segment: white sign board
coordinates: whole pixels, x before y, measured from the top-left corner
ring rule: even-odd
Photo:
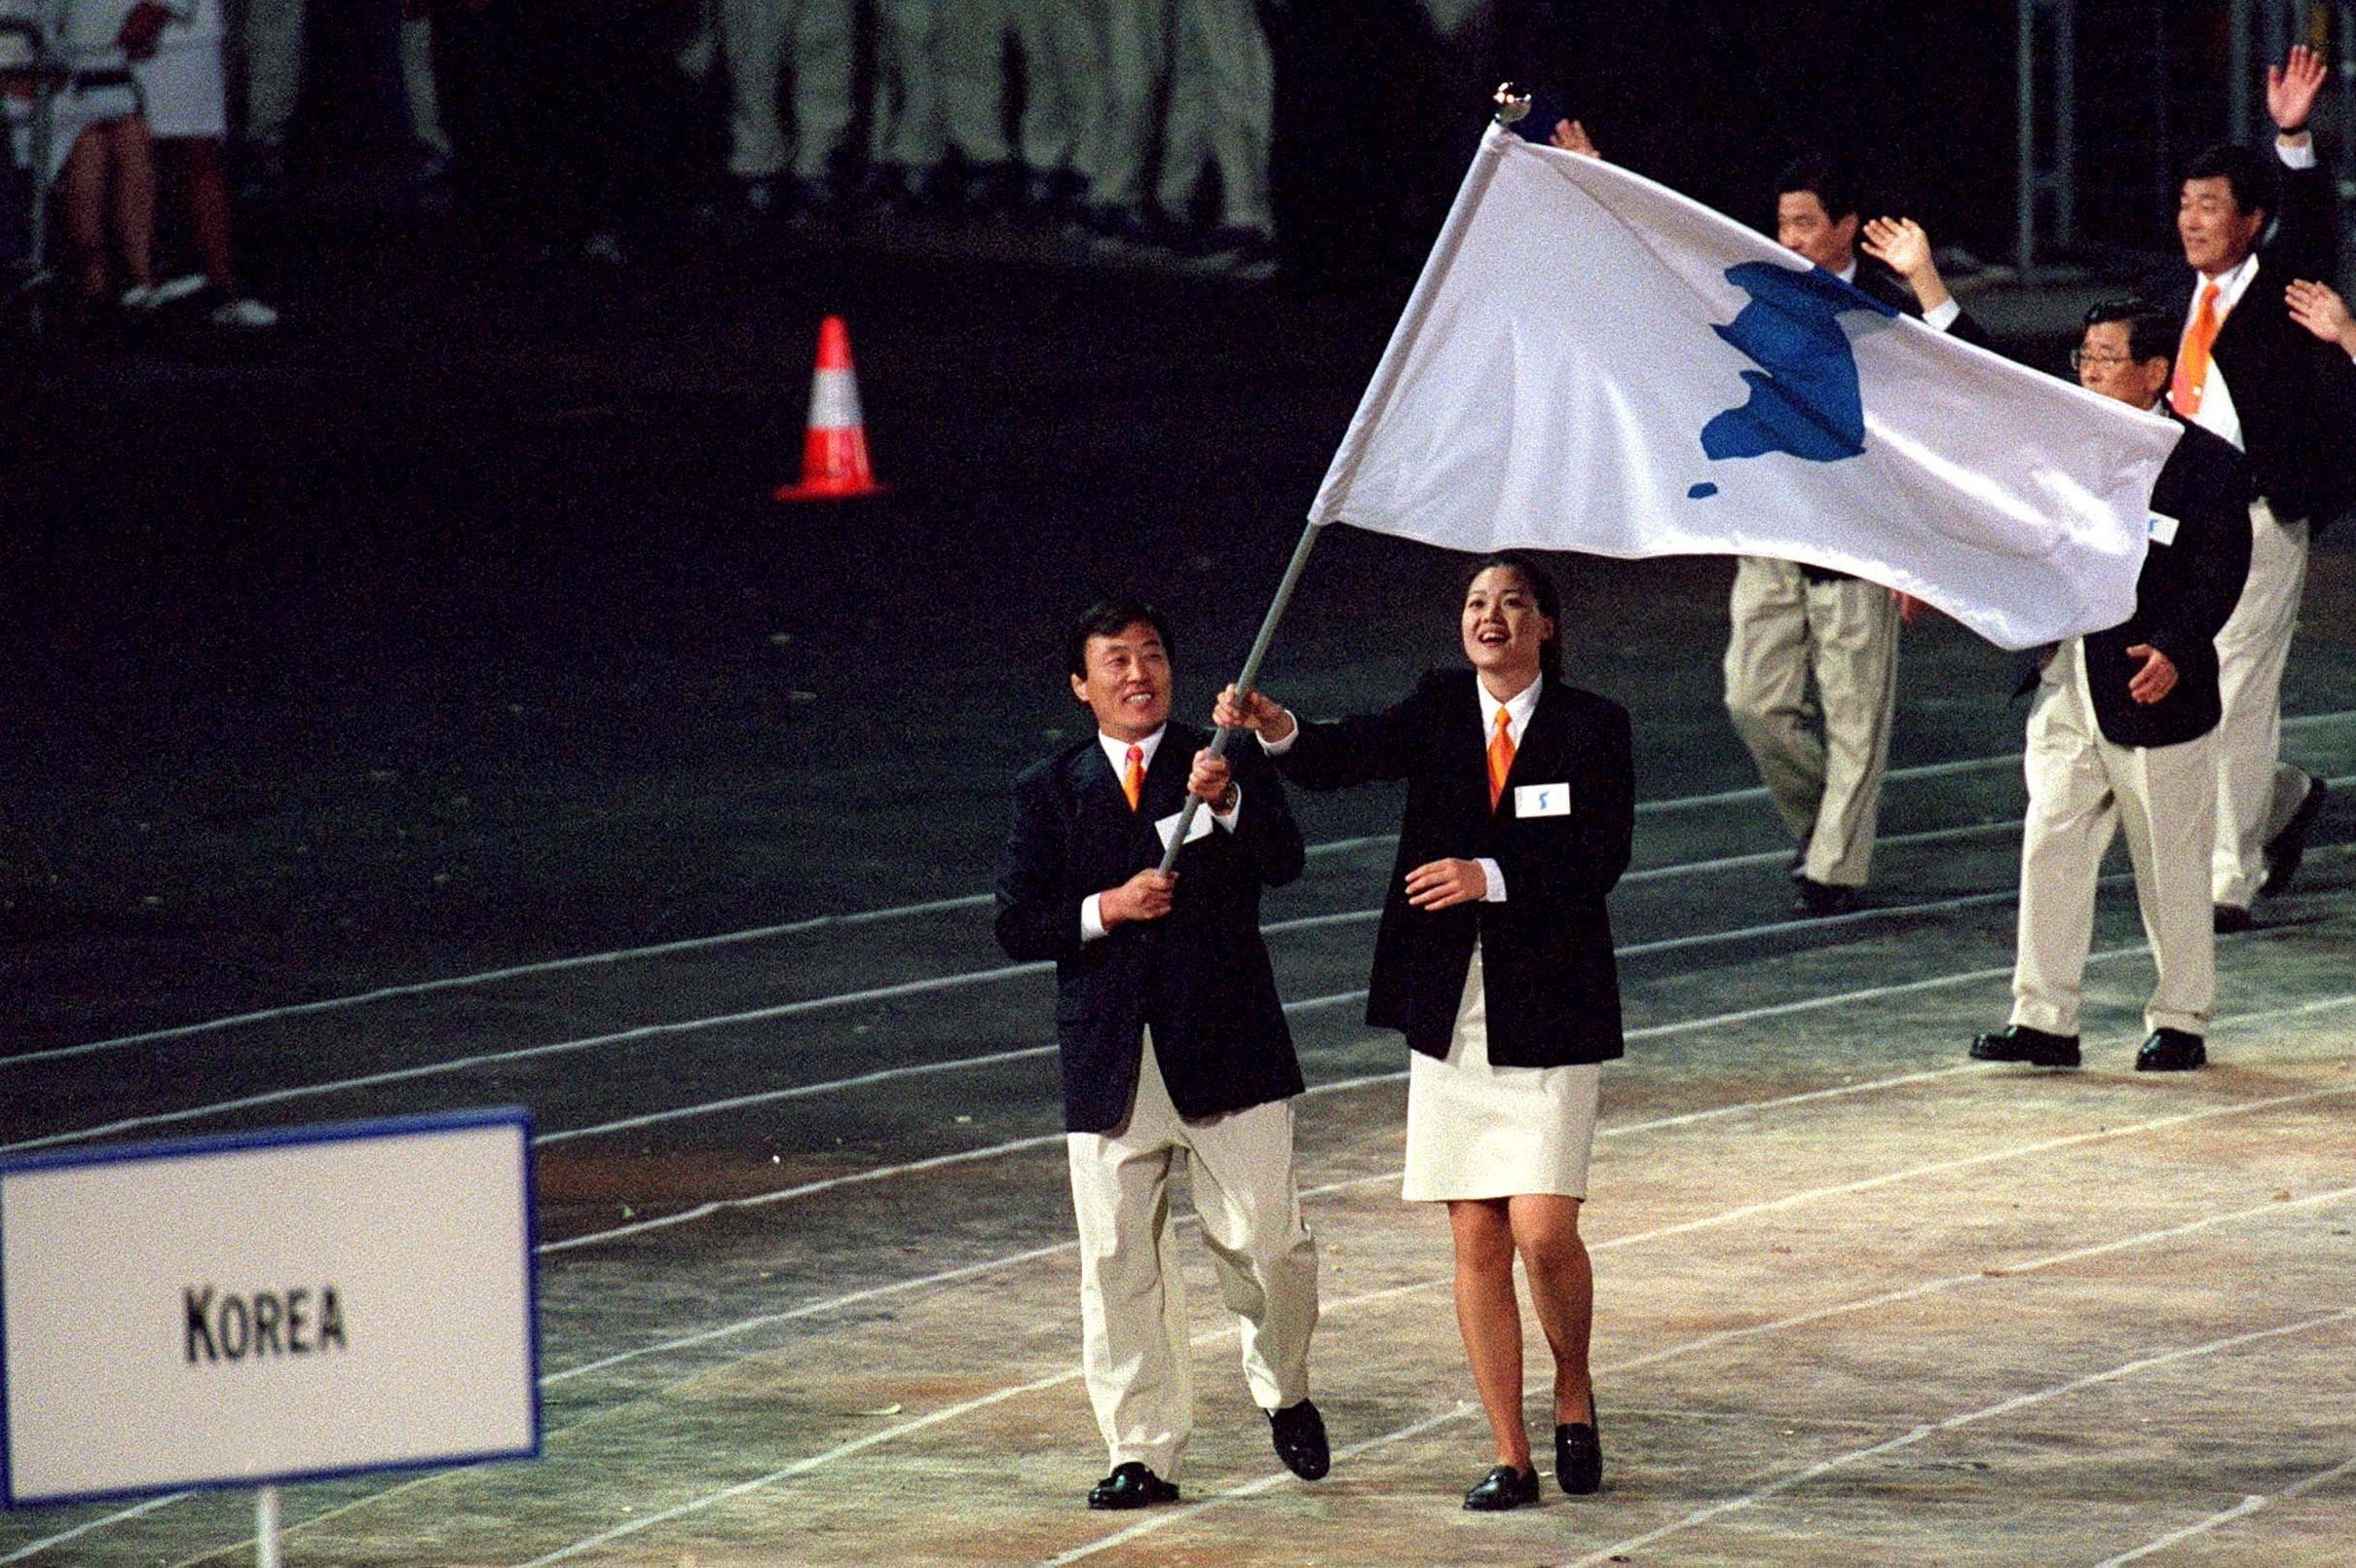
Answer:
[[[209,1484],[256,1485],[378,1470],[537,1455],[540,1444],[529,1114],[514,1108],[54,1154],[0,1165],[0,1493],[10,1505],[76,1501]]]

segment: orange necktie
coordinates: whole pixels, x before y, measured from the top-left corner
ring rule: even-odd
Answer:
[[[2220,285],[2212,280],[2204,287],[2191,327],[2187,334],[2178,356],[2169,399],[2177,412],[2188,418],[2198,413],[2210,363],[2212,347],[2221,325],[2216,307]]]
[[[1127,766],[1122,782],[1124,791],[1132,811],[1137,810],[1140,803],[1144,771],[1142,747],[1133,744],[1127,750]]]
[[[1515,747],[1510,731],[1511,715],[1501,706],[1496,712],[1495,730],[1487,750],[1487,768],[1492,812],[1498,807],[1515,754]]]

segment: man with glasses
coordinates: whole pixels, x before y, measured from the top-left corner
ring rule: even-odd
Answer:
[[[2177,337],[2175,318],[2128,301],[2094,308],[2071,360],[2082,387],[2186,425],[2153,491],[2135,613],[2119,625],[2026,654],[2020,691],[2034,690],[2025,761],[2030,803],[2024,829],[2013,1009],[2006,1028],[1975,1037],[1968,1054],[1975,1060],[2053,1067],[2079,1065],[2078,1016],[2101,864],[2113,833],[2124,833],[2158,978],[2145,1014],[2149,1034],[2135,1062],[2138,1071],[2181,1071],[2202,1067],[2216,987],[2208,869],[2217,814],[2219,691],[2217,637],[2242,592],[2250,556],[2247,472],[2239,452],[2165,405]]]

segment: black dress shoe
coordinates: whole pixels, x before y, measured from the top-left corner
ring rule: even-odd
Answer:
[[[1286,1466],[1302,1479],[1315,1480],[1327,1475],[1329,1466],[1329,1450],[1327,1433],[1320,1413],[1312,1401],[1305,1399],[1290,1406],[1268,1412],[1274,1449]]]
[[[1602,1458],[1599,1441],[1599,1424],[1590,1394],[1589,1423],[1557,1424],[1554,1431],[1555,1472],[1561,1491],[1573,1495],[1589,1495],[1600,1491],[1602,1476]]]
[[[2190,1071],[2204,1066],[2207,1060],[2203,1038],[2185,1030],[2163,1027],[2153,1031],[2139,1052],[2135,1065],[2137,1071]]]
[[[1510,1465],[1499,1465],[1494,1468],[1475,1486],[1465,1494],[1464,1509],[1477,1512],[1503,1512],[1537,1504],[1541,1496],[1536,1471],[1522,1472]]]
[[[2044,1067],[2076,1067],[2081,1064],[2078,1036],[2064,1035],[2012,1024],[1999,1032],[1976,1034],[1967,1053],[1972,1060],[2002,1063],[2020,1063]]]
[[[2263,848],[2263,858],[2267,871],[2260,889],[2261,896],[2271,897],[2287,890],[2300,866],[2309,831],[2325,801],[2328,791],[2325,780],[2311,777],[2306,793],[2284,827]]]
[[[2250,911],[2244,907],[2221,903],[2213,906],[2213,929],[2216,934],[2235,934],[2252,930],[2255,923]]]
[[[1118,1466],[1090,1491],[1087,1505],[1094,1510],[1125,1511],[1178,1501],[1179,1493],[1178,1486],[1159,1477],[1143,1462],[1130,1461]]]
[[[1823,918],[1851,913],[1858,907],[1858,890],[1851,886],[1821,883],[1803,876],[1797,878],[1798,895],[1790,911],[1794,916],[1806,918]]]

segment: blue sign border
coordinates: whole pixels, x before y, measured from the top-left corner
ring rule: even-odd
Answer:
[[[0,1313],[0,1505],[11,1511],[209,1490],[241,1489],[542,1457],[543,1447],[538,1257],[539,1248],[532,1115],[524,1106],[504,1106],[45,1152],[13,1158],[0,1157],[0,1178],[33,1171],[203,1157],[263,1149],[401,1138],[499,1127],[514,1127],[521,1140],[521,1157],[530,1441],[523,1447],[413,1459],[380,1465],[314,1469],[22,1499],[17,1495],[9,1461],[13,1449],[6,1371],[5,1315]],[[0,1303],[5,1301],[5,1278],[0,1276]]]

